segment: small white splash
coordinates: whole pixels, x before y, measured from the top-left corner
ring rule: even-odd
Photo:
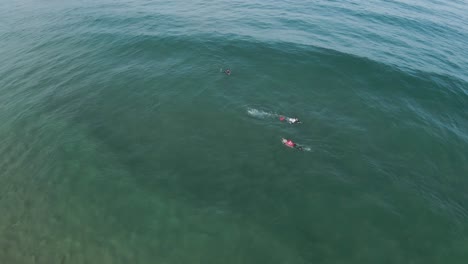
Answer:
[[[261,110],[256,109],[252,108],[248,108],[247,110],[248,114],[254,117],[261,118],[265,118],[274,117],[277,115],[275,114]]]

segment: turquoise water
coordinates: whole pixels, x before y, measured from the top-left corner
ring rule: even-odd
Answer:
[[[372,263],[468,263],[468,112],[468,4],[464,1],[260,1],[102,1],[4,1],[0,2],[0,263]],[[280,141],[283,136],[311,149],[303,152],[285,148]],[[278,115],[298,116],[304,123],[295,127],[277,121]],[[232,68],[231,77],[220,73],[220,68]]]

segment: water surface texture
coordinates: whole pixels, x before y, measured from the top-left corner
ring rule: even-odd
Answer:
[[[467,264],[468,258],[468,3],[462,0],[318,1],[287,0],[153,1],[145,0],[53,1],[0,1],[0,263],[35,263],[54,264],[83,263],[240,264],[363,263]],[[301,152],[282,146],[281,137],[289,138],[311,149]],[[295,126],[280,122],[277,115],[298,116],[304,124]],[[229,66],[233,72],[229,77],[219,71]]]

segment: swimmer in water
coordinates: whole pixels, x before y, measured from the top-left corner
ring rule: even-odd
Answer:
[[[299,124],[302,122],[297,118],[292,118],[281,116],[279,117],[280,121],[286,121],[291,124]]]
[[[300,146],[295,143],[291,140],[288,140],[284,138],[282,138],[282,143],[286,146],[291,148],[295,148],[299,150],[303,150],[303,147]]]
[[[227,75],[230,76],[231,74],[231,70],[229,69],[227,69],[223,72]]]

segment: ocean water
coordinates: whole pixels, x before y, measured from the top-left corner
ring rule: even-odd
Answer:
[[[243,263],[347,263],[468,263],[468,4],[465,0],[315,1],[284,0],[154,1],[145,0],[53,1],[0,1],[0,264],[45,263],[49,264],[88,263]],[[281,143],[282,136],[308,148],[305,152],[286,148]],[[278,121],[280,115],[299,117],[303,123],[295,126]],[[231,67],[230,77],[219,71]]]

